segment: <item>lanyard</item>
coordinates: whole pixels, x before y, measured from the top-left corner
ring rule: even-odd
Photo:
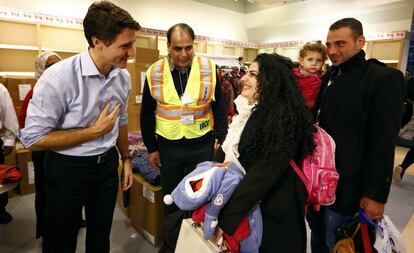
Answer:
[[[186,68],[185,72],[186,76],[186,81],[184,82],[184,86],[183,84],[181,76],[181,70],[178,70],[179,78],[180,85],[181,89],[181,93],[180,96],[184,94],[184,88],[186,85],[188,81],[188,71]]]

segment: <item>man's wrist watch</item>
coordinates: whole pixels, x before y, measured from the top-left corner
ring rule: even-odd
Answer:
[[[131,160],[132,158],[133,157],[129,154],[123,154],[125,155],[121,155],[121,160],[123,161],[127,160]]]

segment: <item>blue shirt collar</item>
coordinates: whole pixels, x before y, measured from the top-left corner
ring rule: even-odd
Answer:
[[[97,76],[101,75],[101,74],[97,68],[90,55],[89,50],[88,48],[87,50],[83,51],[80,56],[82,76]],[[118,67],[114,67],[110,72],[107,77],[109,79],[119,74],[120,69]]]

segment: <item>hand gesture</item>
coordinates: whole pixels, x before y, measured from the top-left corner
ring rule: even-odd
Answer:
[[[105,106],[101,113],[99,115],[93,127],[97,133],[99,138],[100,137],[108,133],[113,129],[121,108],[121,104],[118,103],[113,110],[109,114],[110,102],[108,102]]]
[[[378,221],[381,219],[384,213],[384,210],[385,204],[384,204],[368,198],[364,196],[361,200],[360,203],[360,208],[361,206],[364,210],[367,216],[372,219]]]
[[[149,153],[149,162],[152,167],[159,169],[161,165],[160,158],[160,156],[159,151],[154,151],[156,152]]]
[[[122,191],[126,191],[127,190],[132,186],[133,180],[132,166],[130,161],[129,160],[125,162],[124,161],[123,167],[124,165],[124,175],[122,183]]]

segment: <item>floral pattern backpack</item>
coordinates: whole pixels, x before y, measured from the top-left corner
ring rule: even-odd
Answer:
[[[331,136],[324,130],[318,126],[315,126],[317,130],[314,134],[313,138],[316,145],[314,152],[306,157],[305,158],[302,163],[301,168],[292,160],[289,161],[292,168],[293,168],[305,185],[308,193],[308,197],[306,201],[306,206],[312,205],[316,211],[319,211],[321,205],[330,205],[334,203],[336,196],[336,189],[339,178],[339,174],[336,170],[335,163],[335,143]]]

